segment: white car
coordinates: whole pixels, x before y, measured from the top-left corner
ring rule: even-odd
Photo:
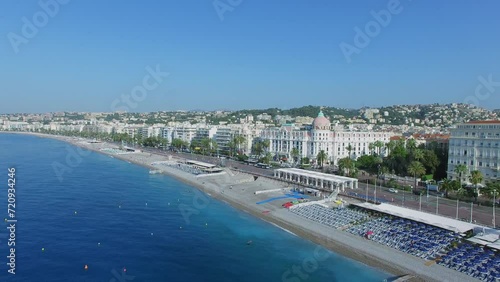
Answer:
[[[395,188],[390,188],[388,191],[392,193],[398,193],[398,190],[394,189]]]

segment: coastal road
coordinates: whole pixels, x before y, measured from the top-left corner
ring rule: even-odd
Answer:
[[[480,206],[464,202],[458,202],[458,210],[457,207],[457,201],[448,199],[434,195],[427,196],[426,194],[419,196],[407,191],[398,190],[398,193],[393,193],[389,192],[389,188],[377,186],[376,193],[377,198],[383,200],[387,201],[387,203],[412,209],[419,210],[469,222],[475,222],[484,225],[493,226],[493,207]],[[352,191],[362,196],[366,195],[367,190],[369,196],[374,196],[375,192],[375,186],[373,185],[359,182],[359,188]],[[497,229],[500,225],[500,209],[497,207],[495,211],[496,215],[497,215],[495,219]],[[471,209],[472,211],[472,218],[471,215]]]
[[[493,207],[478,206],[459,201],[457,210],[457,201],[431,195],[425,195],[419,196],[409,192],[398,190],[398,193],[391,193],[388,188],[377,185],[376,190],[376,198],[387,201],[387,203],[412,209],[440,215],[469,222],[475,222],[482,225],[493,226]],[[222,158],[179,152],[178,153],[156,149],[149,149],[141,148],[143,151],[167,156],[170,155],[181,158],[196,160],[240,170],[255,175],[273,178],[273,169],[264,169],[242,163],[238,161]],[[375,196],[375,185],[364,183],[360,180],[358,189],[351,190],[361,196],[366,195],[367,190],[369,196]],[[500,227],[500,209],[496,208],[496,227]]]

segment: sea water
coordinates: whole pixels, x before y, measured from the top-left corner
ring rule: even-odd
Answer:
[[[148,174],[148,169],[98,153],[82,150],[61,141],[17,134],[0,134],[0,218],[7,218],[7,180],[8,168],[15,167],[16,189],[15,274],[9,273],[8,258],[10,252],[8,222],[0,230],[0,281],[111,281],[291,281],[382,281],[391,275],[341,256],[268,223],[236,209],[168,176]]]

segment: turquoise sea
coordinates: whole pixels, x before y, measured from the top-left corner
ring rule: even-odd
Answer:
[[[291,281],[382,281],[391,275],[336,254],[259,219],[237,210],[223,202],[210,198],[192,187],[167,176],[149,174],[148,169],[100,154],[79,149],[63,142],[31,136],[0,134],[0,218],[7,218],[7,174],[10,167],[15,167],[16,188],[15,275],[8,273],[9,237],[8,222],[0,230],[0,281],[107,281]]]

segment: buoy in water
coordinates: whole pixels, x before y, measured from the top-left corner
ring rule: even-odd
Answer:
[[[147,206],[148,205],[147,201],[145,205]]]
[[[45,250],[44,248],[41,249],[43,253]]]
[[[120,208],[121,208],[121,205],[117,206]]]
[[[125,268],[123,268],[123,272],[126,272],[128,270]]]
[[[151,236],[153,236],[153,233],[151,233]]]
[[[84,268],[84,270],[88,270],[88,265],[85,265]]]
[[[182,229],[182,226],[180,226],[180,229]]]
[[[77,212],[77,211],[75,211],[74,213],[76,216]]]
[[[100,242],[99,241],[98,246],[100,246]]]

